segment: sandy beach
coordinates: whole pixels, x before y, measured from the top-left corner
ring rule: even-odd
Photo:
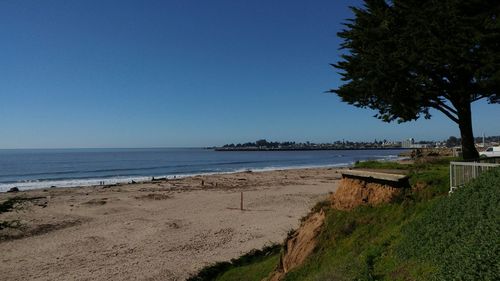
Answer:
[[[219,261],[229,260],[249,251],[274,243],[281,243],[289,230],[298,227],[300,218],[305,215],[314,204],[335,190],[339,174],[333,168],[318,168],[261,172],[250,172],[192,177],[181,179],[105,187],[55,188],[0,194],[0,203],[14,196],[36,198],[16,205],[14,209],[0,214],[0,221],[20,221],[21,227],[17,229],[6,228],[0,231],[1,280],[183,280],[204,266]],[[244,199],[244,211],[240,210],[240,197],[242,191]]]

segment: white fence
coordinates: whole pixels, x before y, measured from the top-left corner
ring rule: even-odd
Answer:
[[[457,188],[463,186],[471,180],[479,176],[483,172],[493,168],[500,167],[500,164],[485,163],[469,162],[450,162],[450,194]]]

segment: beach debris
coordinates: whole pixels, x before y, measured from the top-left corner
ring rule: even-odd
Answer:
[[[152,177],[151,181],[153,182],[162,181],[166,181],[169,180],[165,177],[158,178]]]
[[[245,209],[243,207],[243,192],[241,192],[240,197],[240,210],[241,210]]]
[[[54,231],[70,227],[76,226],[81,224],[85,220],[77,219],[70,219],[60,222],[56,223],[34,224],[27,224],[16,220],[10,221],[7,227],[11,228],[9,232],[5,233],[0,233],[0,241],[6,241],[18,239],[44,234]]]
[[[150,194],[135,197],[136,199],[157,200],[164,200],[169,199],[173,196],[167,194],[161,193],[148,193]]]
[[[15,196],[17,197],[12,197],[0,203],[0,214],[2,213],[9,212],[13,210],[18,211],[22,210],[30,206],[34,205],[44,207],[46,207],[47,203],[47,202],[42,200],[46,198],[44,197],[38,196],[40,197],[21,197]]]
[[[90,205],[103,205],[107,203],[107,198],[104,198],[100,199],[93,199],[83,203],[81,204]]]
[[[173,222],[169,224],[169,227],[176,229],[179,229],[180,227],[177,223]]]
[[[12,193],[19,192],[20,191],[18,187],[14,187],[10,188],[7,192],[14,192]]]

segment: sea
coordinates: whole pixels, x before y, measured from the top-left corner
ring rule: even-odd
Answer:
[[[216,151],[212,149],[197,148],[138,148],[134,149],[8,149],[0,150],[0,192],[4,192],[15,186],[21,190],[56,187],[72,187],[98,185],[102,183],[108,184],[144,181],[162,177],[173,178],[207,174],[226,173],[245,171],[262,171],[299,168],[326,167],[335,167],[352,165],[355,161],[376,160],[396,160],[401,150],[342,150],[308,151]]]

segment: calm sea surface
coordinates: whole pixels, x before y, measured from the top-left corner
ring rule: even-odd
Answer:
[[[400,150],[350,150],[328,151],[288,151],[266,152],[217,152],[212,150],[197,148],[159,148],[157,149],[68,149],[0,150],[0,192],[15,186],[21,189],[45,188],[51,186],[66,187],[98,184],[101,180],[110,183],[146,180],[155,177],[169,177],[202,174],[231,172],[249,170],[268,170],[307,167],[332,166],[343,166],[351,164],[359,160],[396,158]]]

